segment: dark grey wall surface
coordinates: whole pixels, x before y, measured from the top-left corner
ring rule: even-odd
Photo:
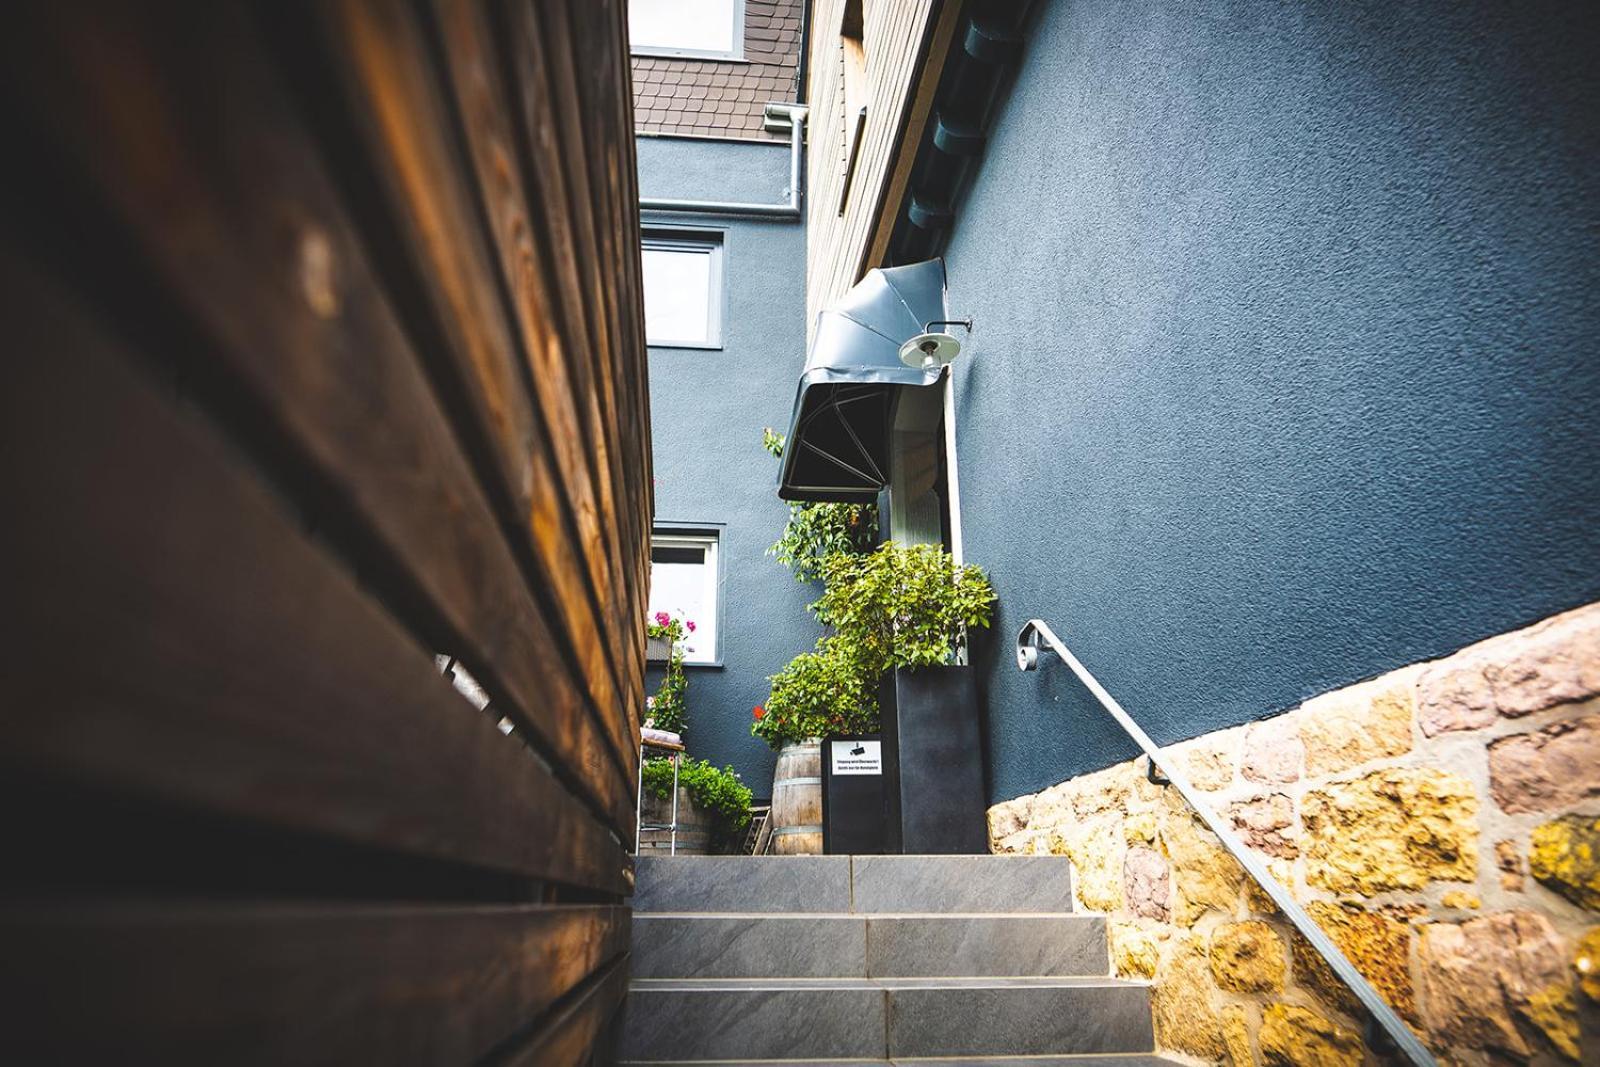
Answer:
[[[804,609],[818,592],[793,580],[788,570],[764,553],[782,530],[788,509],[776,496],[777,462],[762,450],[762,427],[785,428],[804,355],[804,227],[798,222],[757,221],[735,218],[645,213],[645,226],[720,230],[724,236],[724,348],[718,351],[653,347],[649,351],[656,518],[660,522],[721,523],[723,568],[722,667],[688,667],[689,751],[692,756],[734,766],[757,797],[770,796],[774,756],[763,742],[750,736],[751,709],[768,694],[767,678],[813,644],[820,631]],[[779,202],[787,196],[788,146],[649,137],[637,140],[642,195]],[[648,692],[659,683],[659,671],[647,674]]]
[[[1307,697],[1600,598],[1600,151],[1595,9],[1588,4],[1305,4],[1084,0],[1046,5],[947,252],[952,314],[976,316],[970,356],[958,363],[958,445],[968,559],[989,567],[1001,597],[996,639],[983,650],[992,798],[1009,798],[1135,754],[1062,668],[1024,676],[1011,664],[1011,639],[1028,616],[1043,616],[1161,744],[1281,711]]]

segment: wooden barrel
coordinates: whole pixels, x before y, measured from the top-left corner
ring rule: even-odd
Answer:
[[[678,826],[676,855],[707,855],[710,850],[713,820],[710,814],[693,803],[690,799],[687,789],[679,788],[678,793]],[[671,798],[660,799],[647,792],[643,797],[641,822],[646,825],[666,825],[672,821]],[[664,830],[645,830],[640,833],[638,855],[667,855],[671,850],[672,832]]]
[[[803,742],[787,744],[779,752],[774,777],[770,819],[773,826],[770,851],[779,855],[814,855],[823,853],[822,816],[822,752],[820,739],[811,739]]]

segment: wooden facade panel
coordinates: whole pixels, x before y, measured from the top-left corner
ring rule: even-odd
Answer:
[[[77,54],[34,47],[30,58],[52,90],[31,103],[52,108],[54,130],[75,140],[64,147],[96,181],[107,203],[214,346],[201,357],[228,371],[263,405],[276,433],[304,449],[309,463],[395,557],[400,577],[420,583],[417,596],[439,620],[438,649],[461,659],[507,713],[562,769],[571,773],[620,834],[631,830],[631,741],[602,729],[607,717],[562,671],[559,646],[520,570],[360,241],[357,225],[343,206],[271,65],[233,11],[214,9],[210,41],[227,44],[184,65],[135,18],[118,25],[116,53],[73,70]],[[229,85],[230,122],[212,126],[185,107],[150,107],[151,101],[191,101],[223,77]],[[181,371],[185,352],[170,347],[159,353]],[[131,79],[147,87],[137,98],[120,90]],[[259,284],[265,266],[278,284]]]
[[[515,74],[503,72],[494,45],[495,27],[473,0],[441,0],[435,6],[446,69],[459,110],[472,169],[523,349],[530,361],[530,386],[567,482],[581,490],[573,500],[585,538],[592,529],[596,538],[587,544],[598,597],[609,618],[622,617],[628,593],[619,541],[598,536],[598,516],[615,513],[614,486],[621,472],[613,467],[601,409],[602,387],[613,375],[596,374],[584,354],[611,351],[614,326],[607,317],[585,314],[584,299],[603,304],[609,287],[600,284],[598,260],[565,274],[551,268],[539,251],[554,248],[557,242],[536,238],[530,204],[543,203],[558,208],[545,216],[547,231],[565,227],[572,219],[590,220],[594,210],[587,197],[577,203],[532,182],[526,133],[517,128],[518,112],[508,94]],[[620,691],[642,692],[642,660],[622,655],[618,663]],[[627,647],[609,635],[595,643],[600,654]],[[580,141],[556,153],[557,158],[580,157],[585,147]],[[594,247],[593,223],[573,243]],[[549,64],[541,63],[528,68],[547,71]]]
[[[867,261],[877,218],[918,82],[914,75],[940,10],[960,5],[940,0],[862,0],[866,82],[867,122],[853,170],[844,214],[838,208],[844,193],[848,152],[840,26],[847,0],[815,0],[808,65],[811,151],[808,164],[807,330],[814,330],[816,315],[841,296],[875,263]]]
[[[588,1062],[595,1045],[605,1041],[607,1024],[626,992],[626,969],[619,963],[596,975],[589,985],[575,993],[571,1001],[555,1014],[548,1024],[521,1047],[510,1051],[501,1061],[504,1067],[579,1067]]]
[[[33,310],[13,326],[22,359],[5,390],[3,491],[30,502],[28,521],[4,528],[6,586],[28,617],[8,619],[13,653],[35,666],[10,686],[17,707],[50,707],[51,713],[0,718],[0,766],[132,793],[206,811],[435,859],[516,872],[536,878],[621,893],[627,860],[620,845],[517,738],[505,736],[436,672],[431,651],[417,644],[303,529],[308,515],[294,513],[228,448],[209,420],[164,396],[128,353],[99,331],[91,311],[7,261],[0,266],[5,291]]]
[[[474,1062],[503,1044],[517,1045],[521,1025],[581,986],[598,970],[604,977],[627,948],[628,912],[613,906],[547,906],[373,907],[362,905],[226,904],[180,908],[132,904],[41,910],[26,916],[0,915],[8,955],[7,974],[27,974],[33,981],[5,982],[8,1053],[23,1062],[124,1062],[132,1049],[161,1048],[171,1057],[165,1062],[250,1064],[437,1064]],[[69,974],[54,962],[67,953],[81,965]],[[560,1011],[552,1021],[564,1023],[572,1012]]]
[[[560,620],[596,706],[619,709],[642,700],[644,691],[625,689],[609,653],[612,647],[605,603],[606,552],[593,491],[576,428],[548,422],[530,392],[530,377],[538,374],[525,347],[521,322],[544,311],[519,304],[527,296],[509,291],[473,187],[468,149],[458,133],[454,103],[431,60],[428,35],[402,3],[349,0],[319,8],[334,53],[350,60],[337,66],[387,200],[385,214],[405,243],[410,266],[443,342],[432,355],[447,362],[440,368],[465,395],[473,413],[457,430],[484,435],[483,446],[498,457],[496,494],[507,501],[551,592],[551,605]],[[633,764],[633,741],[614,717],[608,723],[622,758]],[[542,333],[550,324],[538,320],[531,328]]]
[[[245,1063],[595,1062],[624,990],[652,499],[637,205],[623,0],[219,0],[210,4],[23,1],[0,38],[0,101],[16,162],[0,178],[0,286],[11,354],[0,422],[0,488],[15,505],[0,533],[5,639],[15,663],[0,729],[0,794],[9,813],[7,894],[0,906],[0,986],[19,1021],[6,1046],[25,1060]],[[489,700],[457,692],[437,662],[455,656]]]

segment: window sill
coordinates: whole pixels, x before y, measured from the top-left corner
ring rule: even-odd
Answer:
[[[630,56],[642,58],[658,58],[747,65],[751,62],[742,53],[722,53],[709,51],[658,49],[632,49]]]
[[[720,351],[724,349],[724,345],[720,343],[677,341],[647,341],[647,348],[655,348],[693,350]]]

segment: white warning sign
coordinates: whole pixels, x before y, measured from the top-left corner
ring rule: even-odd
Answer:
[[[831,774],[836,775],[882,775],[882,764],[881,741],[831,741]]]

